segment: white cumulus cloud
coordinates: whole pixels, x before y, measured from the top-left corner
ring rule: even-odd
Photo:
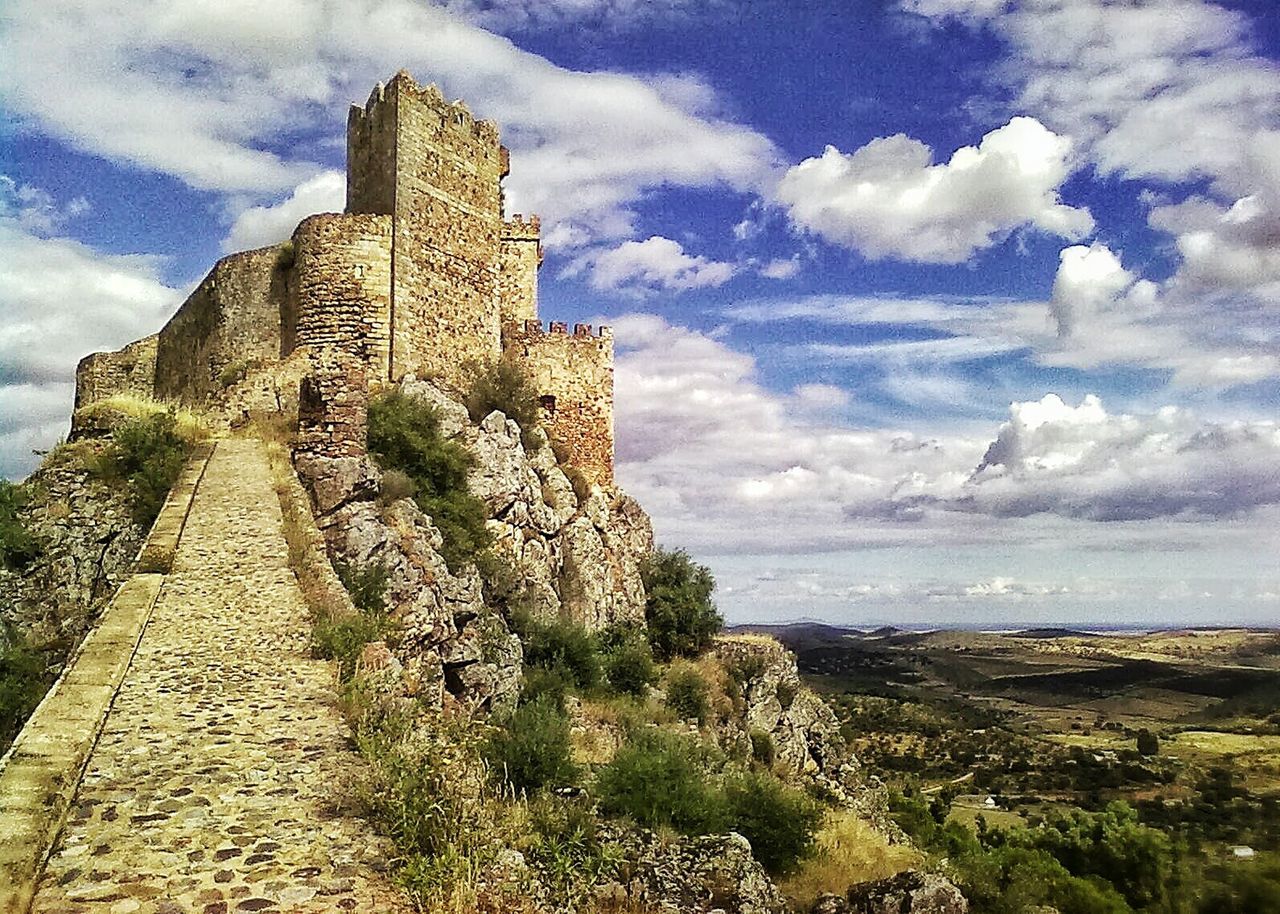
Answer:
[[[309,215],[325,212],[342,212],[345,208],[346,178],[344,172],[326,171],[302,183],[286,198],[277,204],[248,207],[237,215],[223,244],[224,251],[238,251],[267,246],[289,238],[299,223]]]
[[[587,269],[590,286],[601,291],[626,290],[640,294],[661,290],[679,291],[718,286],[728,281],[737,272],[734,264],[687,253],[679,242],[660,236],[653,236],[643,241],[626,241],[614,248],[586,255],[567,267],[566,275],[574,275]]]
[[[1072,240],[1091,232],[1093,221],[1087,210],[1062,204],[1058,190],[1071,171],[1069,139],[1056,135],[1033,118],[1015,117],[1007,124],[986,134],[978,146],[961,148],[945,163],[935,164],[929,146],[901,134],[876,140],[848,155],[829,145],[821,157],[808,159],[787,171],[774,193],[795,224],[835,243],[859,250],[871,259],[891,258],[930,263],[958,263],[1004,239],[1014,229],[1027,226]]]
[[[112,349],[157,330],[178,304],[182,294],[161,281],[157,259],[145,256],[107,255],[67,238],[39,236],[24,226],[22,218],[0,215],[0,332],[0,476],[23,475],[35,466],[32,448],[49,448],[66,429],[72,403],[74,367],[82,356],[94,351]]]

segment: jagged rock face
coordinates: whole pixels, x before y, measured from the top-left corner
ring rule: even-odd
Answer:
[[[522,656],[519,641],[496,614],[484,605],[480,578],[473,566],[451,573],[439,551],[444,540],[432,521],[411,499],[402,498],[383,505],[377,499],[381,474],[369,459],[298,457],[297,473],[311,491],[318,525],[335,560],[356,567],[382,566],[387,572],[386,600],[397,624],[397,670],[404,692],[439,708],[448,697],[497,709],[513,705],[520,689]]]
[[[28,528],[41,544],[41,552],[34,562],[20,572],[0,571],[0,618],[32,634],[38,643],[65,645],[68,651],[81,639],[103,604],[127,576],[147,532],[132,522],[126,490],[94,479],[78,460],[50,460],[28,479],[34,497],[23,513]]]
[[[739,684],[744,704],[739,724],[745,732],[762,731],[771,737],[778,761],[794,774],[820,777],[837,782],[856,773],[856,761],[846,747],[834,712],[816,695],[801,685],[794,654],[775,640],[753,636],[724,636],[716,639],[712,649]]]
[[[811,914],[968,914],[968,904],[957,887],[943,876],[910,870],[884,880],[856,885],[850,888],[845,898],[829,895],[819,898],[811,910]]]
[[[637,903],[654,910],[673,910],[688,914],[707,914],[718,911],[724,914],[783,914],[789,910],[781,894],[752,855],[748,840],[735,833],[664,841],[647,830],[623,833],[618,839],[625,860],[616,882],[603,886],[596,894],[602,902]]]
[[[410,378],[401,385],[404,393],[427,401],[437,410],[442,434],[462,442],[476,459],[468,486],[488,507],[495,554],[511,567],[520,605],[536,618],[567,617],[594,630],[620,620],[643,621],[644,593],[639,568],[654,544],[648,518],[634,501],[617,490],[594,487],[582,503],[539,429],[530,435],[535,446],[526,451],[518,424],[496,411],[475,426],[462,406],[431,384]],[[512,704],[519,690],[522,652],[518,640],[484,600],[482,581],[473,567],[451,572],[439,552],[443,539],[429,517],[409,498],[380,503],[381,473],[368,458],[325,458],[299,454],[295,466],[312,495],[318,523],[334,558],[358,567],[380,564],[389,571],[387,598],[401,629],[397,651],[408,690],[436,702],[448,696],[498,707]]]
[[[465,408],[432,384],[410,378],[400,385],[405,394],[427,400],[441,417],[441,432],[462,442],[477,459],[469,480],[470,490],[487,504],[496,552],[507,560],[523,582],[521,601],[533,616],[545,619],[566,617],[595,630],[618,621],[643,621],[645,598],[640,566],[653,549],[651,522],[636,502],[618,489],[593,486],[585,499],[579,498],[540,429],[530,431],[531,448],[523,446],[520,426],[499,412],[490,413],[477,427],[470,421]]]

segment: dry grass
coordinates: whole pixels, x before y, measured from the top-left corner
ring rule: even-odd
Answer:
[[[883,879],[910,868],[919,866],[923,858],[914,848],[892,844],[868,823],[849,810],[839,810],[831,813],[817,836],[815,854],[803,863],[798,871],[780,882],[779,887],[797,910],[808,910],[821,894],[829,892],[843,895],[852,884]]]
[[[157,413],[173,409],[177,421],[176,432],[185,440],[192,443],[206,440],[214,434],[210,417],[191,409],[144,397],[121,394],[92,403],[79,410],[80,417],[115,421],[126,419],[145,419]]]
[[[763,644],[781,648],[781,643],[773,636],[765,633],[743,632],[741,633],[726,634],[722,633],[716,636],[717,641],[746,644]]]

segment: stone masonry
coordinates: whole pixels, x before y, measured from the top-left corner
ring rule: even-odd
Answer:
[[[548,334],[538,321],[537,273],[542,260],[539,218],[518,214],[504,219],[502,185],[510,160],[494,123],[476,119],[462,102],[447,102],[435,86],[421,87],[403,70],[348,114],[347,212],[310,216],[297,227],[290,242],[224,257],[156,337],[84,359],[77,373],[77,407],[121,393],[138,393],[232,411],[249,399],[236,387],[293,389],[281,411],[291,415],[297,396],[296,353],[307,350],[327,365],[336,361],[329,349],[362,363],[367,394],[412,374],[458,393],[468,390],[477,371],[505,356],[524,363],[537,384],[550,429],[573,463],[593,482],[612,483],[613,435],[612,339],[605,327],[598,334],[553,323]]]

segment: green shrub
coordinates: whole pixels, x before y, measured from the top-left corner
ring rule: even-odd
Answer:
[[[177,415],[172,409],[124,422],[115,429],[111,446],[104,455],[100,468],[105,476],[126,479],[129,488],[132,518],[139,526],[148,527],[155,521],[173,485],[177,480],[190,452],[190,443],[179,434]]]
[[[823,816],[822,806],[799,790],[785,786],[778,778],[768,773],[747,772],[726,780],[725,791],[730,827],[748,839],[755,857],[771,875],[780,875],[793,871],[801,859],[812,853],[816,833]]]
[[[544,696],[558,708],[565,708],[565,697],[572,691],[573,685],[566,677],[562,669],[550,670],[537,667],[525,667],[524,678],[519,700],[521,704],[532,702]]]
[[[598,823],[591,804],[586,801],[542,795],[529,804],[529,821],[532,833],[523,849],[527,859],[540,878],[540,882],[550,890],[554,911],[579,911],[605,876],[611,875],[616,868],[616,846],[603,845],[598,838]]]
[[[611,689],[618,693],[632,695],[642,695],[656,677],[656,668],[649,645],[643,641],[632,641],[623,644],[607,654],[605,661],[605,675]]]
[[[486,742],[484,753],[495,775],[519,791],[533,793],[544,787],[565,785],[574,779],[577,773],[570,759],[570,723],[564,712],[549,696],[545,694],[519,706],[499,727]]]
[[[340,561],[336,561],[333,568],[350,596],[355,607],[363,613],[374,615],[384,615],[387,609],[386,597],[389,575],[388,569],[378,562],[363,567]]]
[[[245,379],[251,371],[257,370],[262,364],[261,359],[251,359],[249,360],[238,360],[230,363],[224,367],[219,376],[219,384],[225,390],[237,384]]]
[[[385,567],[376,564],[360,567],[336,561],[335,570],[351,597],[358,613],[347,615],[327,615],[313,621],[311,640],[313,656],[323,659],[337,660],[339,665],[339,677],[342,682],[349,682],[355,674],[357,662],[365,645],[384,638],[393,629],[387,617],[385,595],[388,573]]]
[[[765,658],[758,653],[749,653],[739,658],[730,664],[728,671],[731,678],[740,686],[744,686],[762,675],[767,665]]]
[[[472,421],[479,422],[496,409],[520,425],[522,443],[526,450],[532,450],[538,443],[534,430],[539,427],[540,419],[539,395],[532,378],[522,363],[504,357],[479,374],[466,398],[466,406]]]
[[[384,470],[399,470],[411,479],[416,490],[415,501],[432,519],[444,538],[441,554],[453,572],[475,562],[492,540],[485,526],[487,510],[483,501],[470,493],[467,487],[467,475],[475,461],[461,444],[443,437],[440,431],[439,416],[431,405],[422,400],[394,391],[370,401],[368,417],[368,447]]]
[[[640,732],[617,752],[614,759],[600,769],[597,776],[597,793],[601,810],[606,814],[626,816],[647,827],[669,825],[686,834],[705,834],[719,831],[727,821],[724,799],[710,778],[707,750],[696,742],[656,730]]]
[[[776,759],[776,748],[772,736],[764,730],[754,729],[749,732],[752,760],[766,767],[771,767]]]
[[[6,625],[0,633],[0,755],[5,752],[52,683],[52,678],[48,675],[44,658],[16,628]]]
[[[709,688],[705,679],[693,668],[684,668],[673,671],[666,682],[666,704],[682,719],[695,719],[700,723],[704,722],[708,709],[708,698]]]
[[[0,568],[19,569],[26,567],[39,553],[38,545],[26,527],[19,513],[27,503],[28,495],[26,488],[0,479]]]
[[[647,595],[646,614],[649,636],[655,655],[664,662],[676,656],[694,656],[705,650],[712,638],[723,626],[723,620],[710,599],[715,583],[708,569],[693,562],[685,552],[658,549],[648,558],[642,568],[642,576]]]
[[[386,505],[404,498],[413,498],[417,492],[417,487],[412,478],[400,470],[391,469],[382,473],[379,489],[378,499],[381,504]]]
[[[798,685],[791,683],[779,682],[776,688],[775,694],[778,701],[783,709],[789,709],[798,693]]]
[[[593,636],[583,627],[564,619],[548,623],[529,623],[522,635],[524,646],[524,660],[526,667],[534,667],[558,673],[566,682],[581,690],[593,690],[601,681],[601,668],[598,644]]]

